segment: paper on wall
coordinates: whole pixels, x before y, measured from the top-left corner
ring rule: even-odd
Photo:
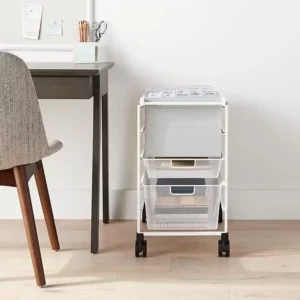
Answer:
[[[61,20],[59,21],[53,21],[49,22],[48,26],[47,27],[47,35],[50,36],[62,36],[63,34],[63,21]]]
[[[43,6],[38,4],[31,3],[27,3],[22,5],[22,35],[24,39],[39,39],[42,18]]]

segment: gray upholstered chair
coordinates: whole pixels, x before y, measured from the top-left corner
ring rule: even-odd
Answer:
[[[16,56],[9,53],[0,52],[0,185],[16,187],[18,192],[30,252],[37,284],[38,286],[42,286],[46,284],[39,244],[31,201],[28,182],[34,174],[37,186],[47,227],[50,238],[51,245],[53,250],[59,250],[59,244],[45,176],[42,161],[44,158],[53,154],[62,148],[62,143],[58,141],[48,143],[45,132],[37,96],[31,74],[23,60]]]

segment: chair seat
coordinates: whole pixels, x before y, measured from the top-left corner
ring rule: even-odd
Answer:
[[[50,156],[57,152],[63,148],[63,143],[61,141],[53,139],[48,139],[49,149],[48,156]]]

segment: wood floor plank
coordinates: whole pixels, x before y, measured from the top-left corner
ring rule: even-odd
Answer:
[[[300,299],[300,245],[299,232],[294,228],[300,228],[300,221],[230,221],[231,258],[219,258],[217,254],[217,237],[155,237],[148,238],[148,258],[135,258],[134,249],[136,221],[114,221],[107,226],[100,225],[100,252],[96,256],[89,253],[90,226],[89,221],[57,221],[57,229],[60,237],[61,251],[56,253],[51,250],[44,220],[36,221],[47,277],[48,286],[41,290],[36,288],[30,262],[24,229],[21,221],[0,220],[0,296],[5,295],[6,299],[42,299],[87,299],[105,297],[123,299],[140,299],[141,291],[147,291],[144,300],[169,296],[173,300],[198,299],[201,292],[201,299],[218,299],[227,300],[232,299],[263,300]]]

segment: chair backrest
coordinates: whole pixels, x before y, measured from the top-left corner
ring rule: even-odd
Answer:
[[[24,61],[18,57],[10,53],[0,52],[0,170],[7,169],[17,166],[36,162],[45,157],[48,150],[48,144],[43,123],[37,96],[33,81],[29,70]]]

